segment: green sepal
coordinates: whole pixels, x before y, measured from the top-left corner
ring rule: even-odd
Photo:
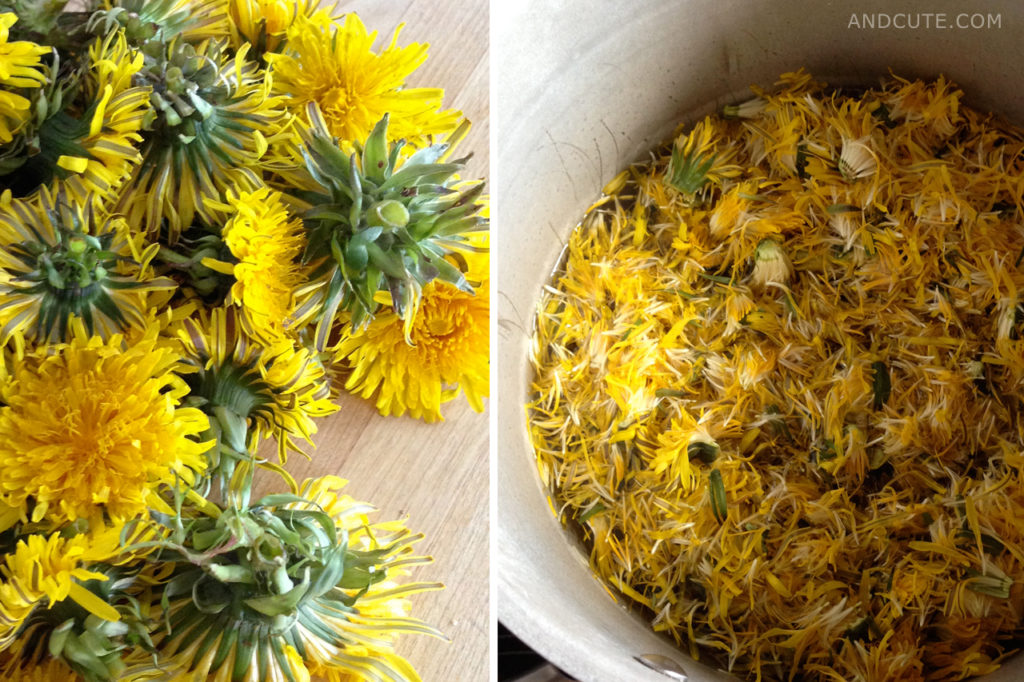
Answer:
[[[717,521],[721,524],[726,520],[728,512],[727,499],[721,472],[717,468],[711,470],[708,477],[709,483],[709,489],[712,511]]]

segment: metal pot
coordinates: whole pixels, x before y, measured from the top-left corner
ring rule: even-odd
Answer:
[[[691,682],[735,679],[696,662],[651,630],[643,619],[612,600],[590,572],[582,548],[556,521],[538,477],[527,435],[524,405],[529,391],[528,344],[535,304],[572,228],[609,179],[666,138],[677,123],[745,98],[749,84],[769,87],[781,73],[803,66],[833,84],[872,84],[892,71],[900,76],[933,78],[942,72],[959,85],[974,108],[1001,112],[1011,120],[1024,123],[1024,51],[1018,37],[1024,26],[1024,7],[1012,2],[957,2],[934,0],[925,6],[898,7],[882,0],[864,0],[853,6],[821,1],[771,2],[767,0],[633,0],[629,2],[527,0],[492,4],[496,145],[496,269],[498,273],[498,378],[502,398],[498,407],[498,519],[496,531],[499,618],[518,636],[564,670],[585,682],[662,682],[673,677],[652,671],[634,657],[653,653],[676,661]],[[1017,657],[987,679],[991,682],[1024,679],[1024,658]]]

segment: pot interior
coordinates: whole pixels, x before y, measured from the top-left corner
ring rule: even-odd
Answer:
[[[590,572],[583,549],[557,521],[539,479],[526,432],[525,404],[529,389],[528,346],[536,303],[574,225],[614,174],[664,141],[678,124],[748,98],[751,83],[768,89],[781,73],[804,67],[818,79],[836,85],[873,85],[891,72],[905,78],[934,78],[943,73],[965,92],[965,103],[1024,125],[1024,89],[1020,73],[1024,48],[1016,38],[1024,21],[1024,10],[1009,2],[972,3],[937,1],[915,16],[919,29],[892,27],[897,10],[881,0],[857,3],[856,12],[833,3],[722,0],[548,3],[540,1],[495,4],[494,29],[496,147],[495,190],[498,351],[495,355],[501,396],[498,406],[498,607],[501,620],[541,654],[583,682],[662,681],[670,679],[635,662],[634,655],[659,654],[678,660],[692,682],[735,679],[693,661],[671,643],[652,632],[643,619],[614,601]],[[986,679],[995,682],[1024,678],[1024,659],[1017,657]],[[969,26],[983,16],[987,28],[959,28],[960,14]],[[897,21],[906,27],[916,14],[912,11]],[[947,28],[937,28],[940,13]]]

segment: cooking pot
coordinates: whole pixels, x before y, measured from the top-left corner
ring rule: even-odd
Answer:
[[[644,666],[634,657],[651,654],[675,660],[691,682],[735,679],[694,661],[666,639],[654,633],[640,615],[613,600],[589,570],[584,548],[556,519],[539,478],[527,434],[525,409],[530,379],[528,348],[536,302],[574,225],[614,174],[668,138],[676,124],[748,98],[751,83],[769,88],[781,73],[803,67],[828,83],[873,85],[890,72],[907,78],[947,75],[966,93],[965,102],[978,109],[998,112],[1024,125],[1024,7],[1013,2],[902,2],[863,0],[853,4],[817,1],[664,0],[594,1],[527,0],[492,4],[496,165],[494,169],[498,339],[496,356],[500,396],[497,420],[497,593],[499,618],[527,644],[582,682],[664,682],[673,678]],[[1015,657],[986,681],[1024,680],[1024,657]]]

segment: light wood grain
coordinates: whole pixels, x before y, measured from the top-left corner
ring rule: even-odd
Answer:
[[[420,636],[404,636],[396,649],[410,660],[425,682],[476,682],[488,679],[489,618],[488,413],[475,414],[461,397],[444,408],[445,423],[427,424],[408,418],[381,418],[369,402],[350,396],[342,396],[340,413],[320,421],[312,461],[290,458],[287,466],[296,479],[332,473],[350,480],[347,490],[352,496],[378,506],[378,520],[408,517],[408,527],[427,536],[416,549],[435,558],[434,564],[416,569],[413,579],[445,582],[447,589],[413,597],[414,615],[442,629],[452,642]],[[405,22],[398,43],[426,42],[431,45],[427,62],[408,82],[409,86],[443,87],[446,91],[445,106],[462,110],[474,125],[459,152],[473,151],[467,178],[486,177],[488,160],[488,6],[486,0],[431,1],[427,0],[340,2],[344,11],[355,11],[371,31],[379,31],[378,44],[387,45],[396,26]]]

